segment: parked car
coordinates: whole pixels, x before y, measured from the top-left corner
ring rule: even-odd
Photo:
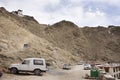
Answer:
[[[36,75],[40,75],[41,72],[46,72],[47,71],[46,62],[45,64],[45,59],[41,58],[26,58],[28,59],[24,59],[22,63],[16,64],[11,64],[9,68],[10,72],[10,73],[15,74],[19,73],[20,72],[32,72]]]
[[[96,69],[97,68],[100,68],[104,66],[101,64],[95,64]]]
[[[91,69],[91,65],[89,64],[84,64],[84,70],[90,70]]]
[[[63,69],[68,70],[70,70],[71,69],[70,64],[64,64],[63,67]]]
[[[83,65],[84,63],[84,61],[81,61],[77,62],[77,65]]]

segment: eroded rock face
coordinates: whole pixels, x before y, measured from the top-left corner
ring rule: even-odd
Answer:
[[[52,25],[39,24],[33,17],[26,16],[22,17],[17,16],[7,11],[3,8],[0,8],[0,63],[1,61],[0,66],[7,69],[7,68],[9,64],[22,61],[22,59],[32,57],[42,57],[46,59],[49,65],[53,65],[57,67],[61,67],[64,63],[72,63],[81,60],[89,60],[94,61],[92,60],[109,61],[115,61],[119,62],[120,60],[120,37],[119,35],[120,31],[120,27],[118,26],[111,26],[107,28],[102,27],[100,26],[95,28],[89,27],[79,28],[78,26],[71,22],[67,21],[64,20]],[[25,45],[26,43],[27,47]]]
[[[51,42],[56,46],[60,47],[60,48],[68,51],[74,55],[75,56],[79,56],[79,60],[81,58],[84,60],[89,60],[96,61],[94,60],[107,61],[115,61],[119,62],[120,61],[119,56],[120,58],[119,50],[120,38],[119,33],[120,27],[118,26],[114,26],[107,28],[99,26],[97,27],[87,27],[81,28],[73,26],[73,23],[72,26],[74,27],[67,27],[67,29],[66,30],[66,26],[68,23],[71,24],[71,21],[70,23],[68,22],[62,21],[60,22],[55,24],[47,28],[46,29],[46,33],[47,37],[44,37]],[[61,25],[58,27],[56,27],[56,25]],[[61,28],[59,27],[62,26]]]
[[[0,63],[1,61],[0,66],[6,69],[8,68],[9,64],[19,62],[23,60],[24,58],[37,57],[42,57],[46,59],[47,63],[56,67],[60,67],[61,66],[65,63],[72,63],[73,61],[69,59],[74,59],[74,56],[67,51],[63,50],[56,46],[55,46],[47,40],[42,37],[38,36],[38,34],[42,35],[43,36],[44,31],[44,27],[42,27],[47,25],[42,25],[38,24],[34,19],[33,21],[31,17],[29,21],[28,17],[27,19],[23,17],[18,17],[15,15],[8,12],[4,9],[0,9],[1,12],[3,12],[1,16],[0,14]],[[27,44],[27,47],[24,45]],[[9,17],[6,17],[7,16]],[[24,22],[25,21],[27,22]],[[42,32],[39,32],[40,31]]]

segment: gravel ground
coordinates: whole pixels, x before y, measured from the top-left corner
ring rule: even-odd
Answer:
[[[0,79],[1,80],[86,80],[81,77],[85,76],[86,73],[89,74],[89,70],[83,70],[83,65],[77,65],[75,66],[74,66],[70,69],[72,70],[68,70],[56,69],[50,70],[46,73],[42,74],[42,76],[37,76],[33,74],[24,74],[26,73],[22,74],[15,75],[11,74],[4,74]]]

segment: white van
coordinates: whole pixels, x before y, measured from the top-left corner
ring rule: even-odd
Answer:
[[[48,70],[46,66],[45,59],[41,58],[26,58],[28,59],[24,59],[22,63],[18,64],[11,64],[9,68],[9,69],[12,74],[16,74],[20,72],[32,72],[36,74],[36,75],[40,75],[41,72],[46,72]]]

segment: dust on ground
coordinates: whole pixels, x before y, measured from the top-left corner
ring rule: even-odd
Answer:
[[[83,65],[77,65],[75,66],[74,66],[70,69],[72,70],[67,70],[57,69],[53,69],[52,71],[52,69],[43,74],[41,75],[43,76],[37,76],[33,74],[20,74],[16,75],[10,74],[4,74],[2,78],[0,78],[0,80],[86,80],[81,77],[85,76],[86,72],[88,75],[90,73],[89,70],[83,70]]]

